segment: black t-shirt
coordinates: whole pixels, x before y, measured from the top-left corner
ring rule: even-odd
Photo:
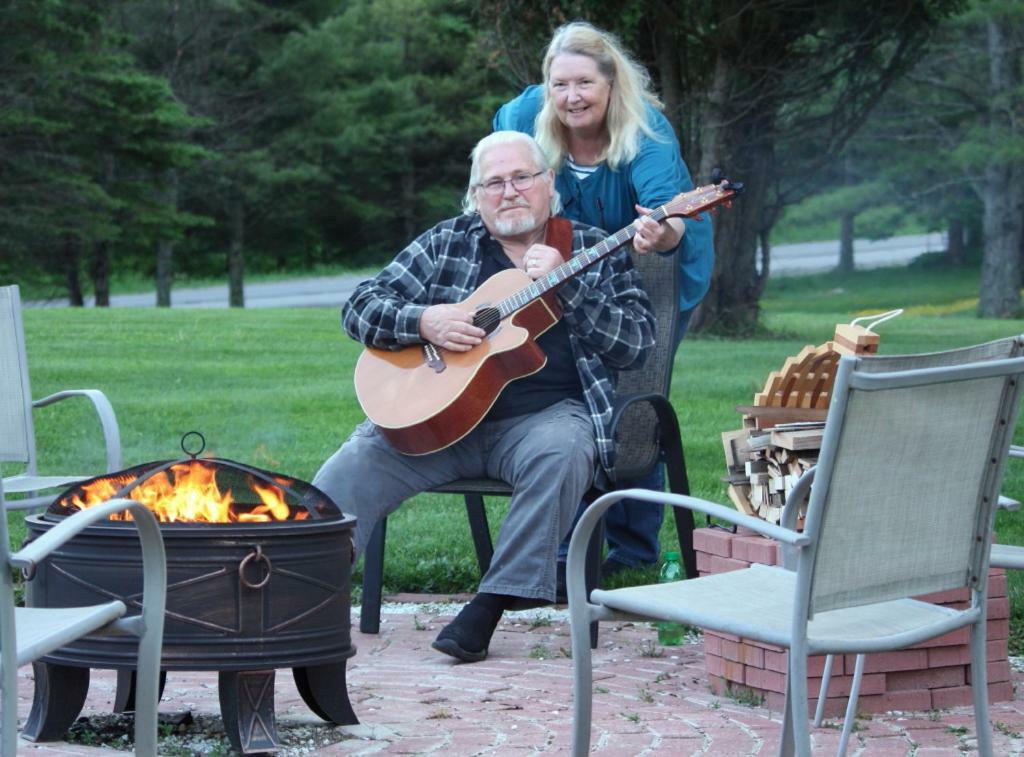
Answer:
[[[569,398],[583,400],[582,385],[574,361],[569,338],[568,328],[563,318],[536,339],[536,343],[548,358],[545,366],[538,372],[511,382],[504,388],[484,420],[497,420],[539,411],[559,401]],[[514,267],[498,242],[487,234],[482,243],[482,264],[475,289],[496,273]]]

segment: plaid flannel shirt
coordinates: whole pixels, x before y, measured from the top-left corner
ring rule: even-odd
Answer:
[[[622,250],[608,255],[589,268],[565,281],[557,291],[569,333],[570,343],[586,401],[594,426],[602,466],[610,473],[614,465],[614,442],[611,436],[615,371],[641,366],[654,342],[654,318],[650,303],[628,253]],[[424,342],[419,333],[419,319],[427,306],[460,302],[475,291],[482,258],[481,242],[487,233],[479,214],[463,215],[440,223],[409,244],[375,277],[360,283],[342,310],[342,324],[347,333],[362,344],[382,349],[397,349]],[[601,230],[573,221],[573,254],[599,243],[605,237]]]

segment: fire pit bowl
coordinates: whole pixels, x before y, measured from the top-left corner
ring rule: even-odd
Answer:
[[[341,512],[326,495],[304,482],[227,460],[191,460],[151,463],[77,485],[60,496],[46,513],[25,518],[30,540],[39,537],[77,507],[90,505],[90,492],[138,499],[159,515],[166,552],[168,583],[162,670],[217,670],[224,725],[235,748],[244,753],[272,751],[278,747],[273,710],[273,681],[276,668],[291,668],[303,699],[320,718],[340,724],[358,723],[347,696],[344,665],[355,652],[350,633],[350,580],[354,518]],[[70,606],[117,598],[138,609],[142,588],[142,558],[130,524],[112,521],[87,529],[38,568],[27,598],[29,606]],[[96,637],[76,641],[43,658],[36,668],[36,692],[24,736],[37,741],[60,739],[81,711],[87,693],[90,667],[119,670],[115,711],[131,710],[136,640],[132,637]],[[221,512],[226,522],[185,522],[163,506],[174,496],[201,510]],[[182,487],[204,481],[216,488],[221,503],[211,507],[208,498],[182,496]]]

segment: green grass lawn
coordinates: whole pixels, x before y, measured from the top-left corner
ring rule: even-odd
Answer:
[[[339,314],[333,309],[205,310],[179,309],[28,309],[24,315],[34,397],[67,388],[101,388],[111,399],[120,423],[126,465],[180,457],[179,438],[190,429],[202,432],[208,441],[206,452],[309,479],[362,418],[352,387],[352,371],[360,350],[339,328]],[[914,268],[788,278],[772,283],[763,301],[765,336],[739,342],[689,335],[678,353],[671,397],[679,414],[693,494],[727,503],[720,477],[725,471],[719,433],[741,425],[734,405],[749,404],[769,373],[806,345],[829,340],[835,324],[865,313],[906,306],[908,313],[879,327],[882,353],[917,352],[955,347],[1011,335],[1022,330],[1020,321],[978,320],[974,315],[978,271]],[[447,495],[423,495],[404,507],[390,521],[385,583],[387,591],[472,592],[478,578],[461,500]],[[102,438],[87,401],[71,400],[35,412],[43,471],[99,470],[103,463]],[[1000,541],[1024,544],[1024,516],[1000,514],[998,526]],[[1004,493],[1024,500],[1024,465],[1011,466]],[[1024,579],[1012,576],[1011,589],[1015,614],[1024,614]],[[500,523],[504,501],[489,502],[494,528]],[[625,581],[652,578],[652,571],[626,574]],[[668,520],[663,530],[663,543],[672,544]]]

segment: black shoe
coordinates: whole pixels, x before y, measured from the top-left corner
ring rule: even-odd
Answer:
[[[465,662],[476,662],[484,660],[488,655],[488,645],[502,613],[495,616],[482,607],[471,603],[466,605],[455,619],[443,628],[432,645],[434,649]]]

